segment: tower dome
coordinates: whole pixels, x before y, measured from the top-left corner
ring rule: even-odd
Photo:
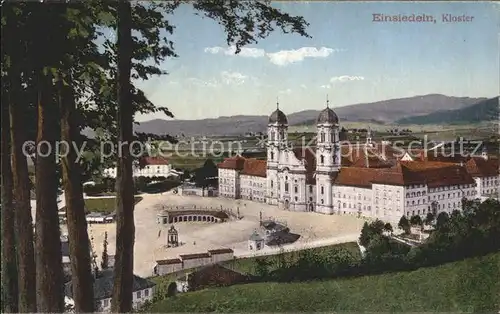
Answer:
[[[278,108],[270,115],[269,120],[269,124],[276,124],[274,123],[281,124],[288,124],[287,118],[285,114]]]
[[[327,107],[320,113],[317,120],[317,124],[338,124],[339,120],[338,117],[334,111],[328,107]]]

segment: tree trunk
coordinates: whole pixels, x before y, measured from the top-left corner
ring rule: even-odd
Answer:
[[[36,225],[35,242],[37,301],[37,309],[42,312],[55,312],[60,313],[64,311],[64,301],[61,243],[61,238],[58,213],[57,195],[58,189],[57,170],[55,146],[58,134],[58,114],[57,106],[53,101],[53,91],[52,76],[39,73],[38,80],[38,105],[37,145],[36,172]]]
[[[81,170],[80,165],[76,162],[78,155],[73,145],[76,141],[78,134],[78,130],[75,120],[76,107],[75,100],[71,85],[68,88],[59,83],[59,97],[61,117],[61,137],[63,142],[69,143],[69,150],[62,159],[63,182],[65,193],[66,211],[72,278],[73,299],[75,304],[74,308],[76,313],[89,313],[94,311],[93,278],[91,271],[91,265],[90,246],[86,220],[81,177]]]
[[[12,79],[10,86],[10,90],[13,98],[10,104],[11,137],[12,149],[13,189],[13,197],[15,212],[15,223],[16,237],[18,246],[17,250],[18,270],[19,302],[19,312],[27,312],[32,313],[36,312],[36,277],[34,256],[33,233],[33,224],[30,201],[30,183],[27,162],[27,158],[23,152],[23,146],[26,140],[24,121],[22,110],[27,104],[19,101],[19,96],[18,91],[21,86],[20,75],[17,71],[13,70],[9,75]]]
[[[15,236],[15,213],[13,205],[13,188],[11,162],[10,128],[9,109],[10,95],[8,87],[5,92],[7,97],[2,99],[1,107],[2,111],[1,130],[1,202],[2,206],[1,211],[1,220],[2,258],[1,262],[2,268],[2,284],[1,288],[2,292],[2,312],[14,313],[18,312],[18,281]]]
[[[135,237],[134,214],[134,187],[132,171],[132,158],[129,148],[133,138],[133,110],[130,96],[131,92],[130,80],[131,68],[132,46],[131,27],[132,23],[131,10],[131,5],[129,1],[121,0],[118,4],[118,25],[117,30],[118,34],[118,67],[117,76],[118,98],[118,155],[116,188],[117,198],[116,221],[117,219],[115,265],[114,269],[115,277],[112,301],[112,312],[132,312],[133,261],[133,250]]]

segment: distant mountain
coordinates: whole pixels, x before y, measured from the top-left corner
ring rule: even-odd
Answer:
[[[499,120],[499,97],[489,99],[480,101],[470,106],[464,108],[452,110],[440,110],[430,114],[405,118],[396,121],[401,124],[465,124]]]
[[[464,108],[487,99],[483,98],[453,97],[436,94],[417,96],[406,98],[388,100],[370,103],[365,103],[333,108],[339,117],[341,121],[358,121],[388,123],[410,116],[421,116],[430,114],[440,110],[451,110]],[[248,132],[257,132],[264,131],[267,125],[268,115],[256,116],[237,115],[239,116],[220,117],[213,119],[191,120],[170,120],[156,119],[140,123],[135,129],[138,132],[175,135],[182,134],[186,136],[201,135],[236,135]],[[305,110],[300,112],[292,113],[285,112],[290,125],[314,125],[320,110]]]

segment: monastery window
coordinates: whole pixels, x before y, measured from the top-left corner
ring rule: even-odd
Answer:
[[[271,188],[273,188],[273,180],[270,181]]]
[[[321,164],[324,164],[324,156],[322,155],[321,154],[320,159]]]
[[[421,194],[420,192],[417,192],[417,193],[418,198]]]
[[[287,182],[285,182],[285,192],[289,192],[288,191],[289,186]]]
[[[321,142],[325,142],[325,133],[323,132],[320,133],[321,141]]]
[[[343,208],[346,208],[346,203],[343,203]]]
[[[406,193],[406,197],[409,198],[410,196],[410,194],[408,193]]]
[[[274,152],[270,152],[270,159],[273,160],[274,160]]]
[[[313,197],[309,197],[309,201],[313,202],[311,201],[313,201]]]
[[[321,194],[324,194],[324,188],[325,187],[321,186]]]
[[[309,187],[309,192],[312,193],[313,191],[313,187],[311,184]]]
[[[322,198],[321,200],[321,204],[324,204],[324,200]]]
[[[299,201],[298,200],[298,197],[295,197],[295,202]]]
[[[415,205],[415,201],[412,201],[412,205]]]
[[[294,188],[294,192],[297,193],[298,193],[298,188],[296,185]]]

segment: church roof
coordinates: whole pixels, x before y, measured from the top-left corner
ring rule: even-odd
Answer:
[[[276,124],[274,123],[283,124],[288,124],[287,118],[285,114],[279,109],[277,109],[270,115],[268,124]]]
[[[321,111],[317,119],[317,124],[338,124],[339,120],[337,115],[336,114],[331,108],[328,107]]]

